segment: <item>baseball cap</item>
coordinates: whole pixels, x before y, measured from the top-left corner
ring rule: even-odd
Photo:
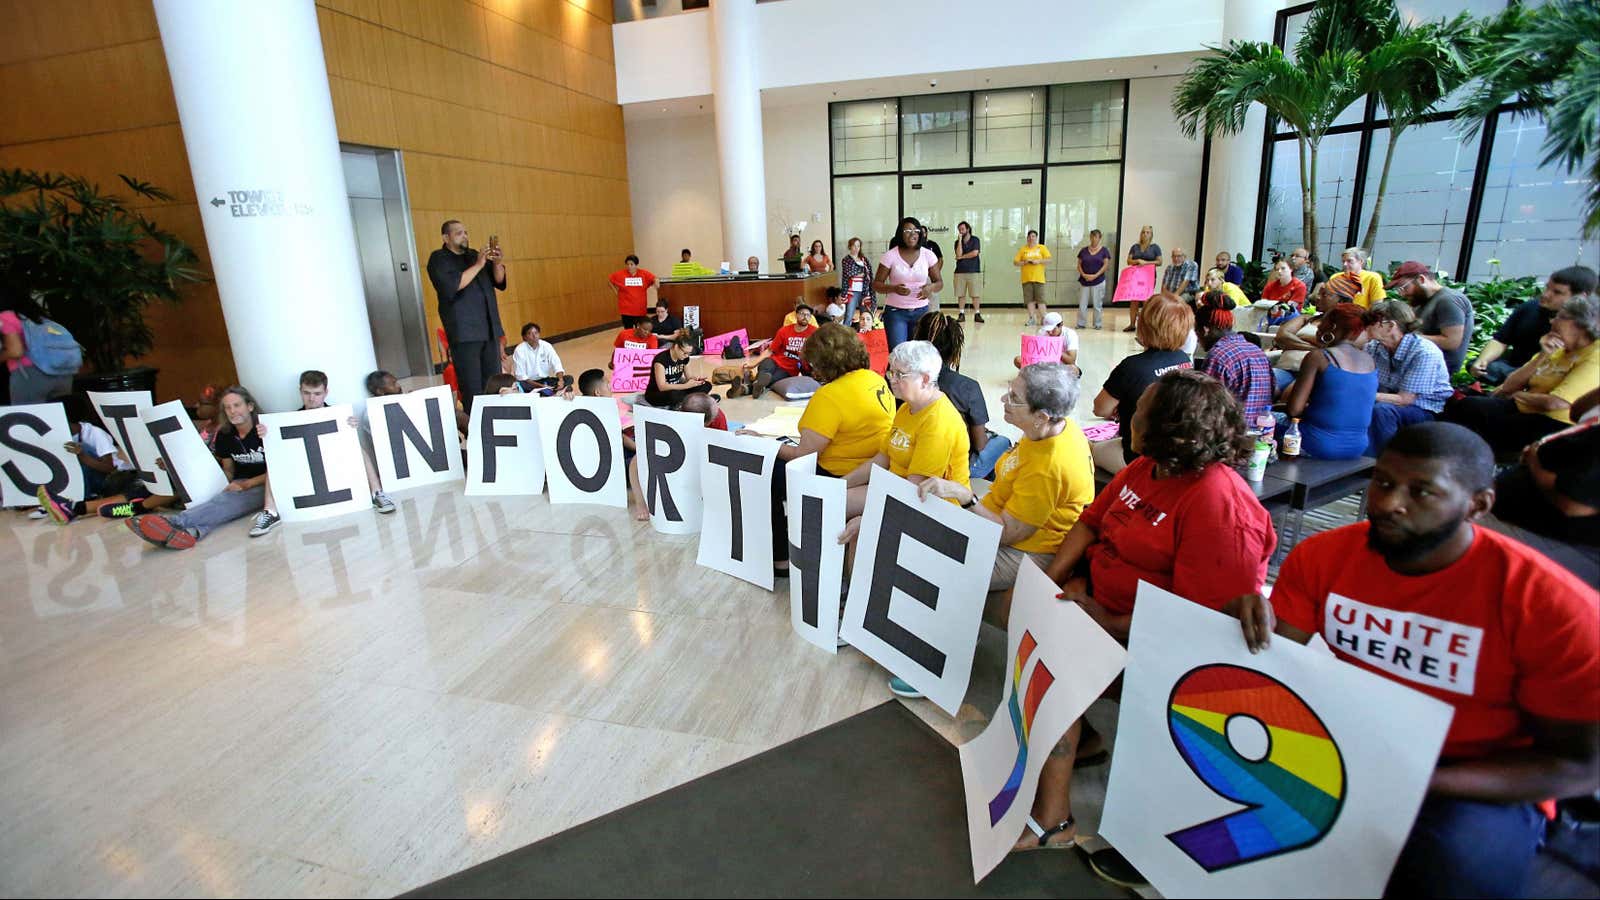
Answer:
[[[1061,314],[1056,312],[1049,312],[1044,316],[1043,323],[1045,327],[1052,328],[1062,324],[1063,318]]]
[[[1385,287],[1390,289],[1394,288],[1400,280],[1407,278],[1422,277],[1431,277],[1432,273],[1428,266],[1423,263],[1415,261],[1406,261],[1400,265]]]

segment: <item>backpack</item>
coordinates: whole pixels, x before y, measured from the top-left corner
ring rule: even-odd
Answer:
[[[737,337],[732,337],[725,346],[722,352],[723,359],[735,360],[742,359],[745,357],[745,351],[741,340]]]
[[[25,352],[35,366],[44,374],[58,376],[76,374],[82,365],[83,357],[81,348],[67,329],[47,317],[36,322],[25,316],[19,316],[22,322]]]

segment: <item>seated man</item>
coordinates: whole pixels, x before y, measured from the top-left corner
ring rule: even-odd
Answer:
[[[616,336],[613,343],[614,349],[656,349],[660,346],[658,340],[652,331],[651,318],[637,320],[632,327],[621,330]],[[608,362],[608,368],[614,368],[614,363]]]
[[[742,274],[760,274],[760,261],[758,256],[753,255],[747,258],[746,267]]]
[[[234,385],[221,392],[218,405],[226,422],[213,437],[211,448],[228,481],[226,489],[206,501],[188,507],[176,516],[138,515],[127,520],[127,527],[143,540],[160,547],[176,550],[189,549],[217,527],[261,509],[264,504],[267,469],[262,440],[258,432],[259,416],[253,396],[243,387]]]
[[[125,518],[169,505],[174,501],[174,497],[153,495],[138,477],[133,466],[117,448],[110,434],[91,422],[92,413],[86,398],[76,394],[62,399],[74,440],[66,442],[65,449],[78,459],[84,478],[84,500],[70,501],[40,486],[35,494],[40,507],[33,514],[38,517],[48,516],[57,524],[67,524],[79,516],[95,513],[104,518]]]
[[[795,323],[781,326],[771,342],[753,362],[756,366],[753,371],[748,370],[747,383],[752,397],[759,399],[768,387],[777,381],[803,374],[810,374],[810,370],[801,355],[806,339],[815,333],[817,326],[811,321],[812,311],[810,306],[802,302],[795,306]]]
[[[1063,341],[1059,362],[1069,367],[1075,377],[1081,377],[1081,369],[1075,364],[1080,345],[1078,333],[1073,329],[1066,327],[1061,313],[1051,312],[1045,314],[1036,335],[1043,337],[1061,337]],[[1022,357],[1018,354],[1013,361],[1015,368],[1022,369]]]
[[[1590,795],[1600,788],[1600,612],[1593,589],[1531,549],[1474,523],[1495,504],[1493,455],[1484,441],[1461,426],[1434,422],[1410,426],[1397,433],[1378,460],[1367,495],[1370,520],[1309,537],[1289,552],[1269,601],[1257,595],[1240,596],[1225,609],[1241,619],[1246,642],[1255,652],[1267,649],[1273,633],[1303,644],[1319,631],[1338,658],[1447,703],[1456,709],[1426,798],[1390,878],[1385,896],[1520,897],[1547,823],[1534,804],[1549,799]],[[1424,631],[1404,641],[1390,633],[1391,620],[1423,625]],[[1351,624],[1339,614],[1354,605],[1363,610]],[[1444,674],[1459,667],[1472,675],[1457,679]]]
[[[660,341],[670,341],[677,337],[685,328],[681,318],[671,314],[668,302],[664,300],[658,300],[653,312],[650,322],[653,335]]]
[[[541,339],[542,330],[538,324],[530,322],[524,325],[521,332],[522,340],[515,349],[513,356],[515,377],[529,387],[539,386],[558,389],[572,385],[573,378],[565,373],[561,359],[551,344]]]
[[[1549,332],[1552,319],[1571,297],[1595,293],[1598,280],[1594,270],[1583,266],[1573,266],[1556,271],[1550,275],[1540,297],[1524,302],[1513,311],[1469,367],[1470,373],[1487,384],[1498,384],[1540,352],[1540,340]]]
[[[1262,414],[1270,414],[1273,400],[1274,384],[1271,362],[1264,352],[1252,341],[1234,332],[1234,301],[1222,292],[1208,292],[1196,303],[1195,324],[1199,345],[1206,349],[1206,373],[1219,380],[1240,403],[1247,422],[1254,426]]]
[[[686,248],[681,250],[681,258],[679,263],[674,264],[670,272],[670,277],[677,279],[700,277],[718,274],[693,260],[691,250]]]

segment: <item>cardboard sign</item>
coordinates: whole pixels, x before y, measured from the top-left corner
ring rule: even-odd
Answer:
[[[663,351],[659,349],[641,348],[621,348],[614,350],[611,389],[614,394],[628,394],[640,392],[647,389],[652,373],[653,359]]]
[[[1021,335],[1021,361],[1024,366],[1041,362],[1059,362],[1063,351],[1064,336],[1028,335]]]
[[[1149,299],[1155,292],[1155,279],[1156,265],[1139,265],[1122,268],[1118,276],[1113,301],[1125,301],[1142,302]]]
[[[404,394],[370,399],[367,404],[368,421],[374,444],[374,459],[384,491],[393,492],[464,478],[459,435],[456,427],[454,399],[448,385],[438,385]]]
[[[874,466],[869,481],[841,634],[850,644],[914,687],[947,712],[955,716],[966,692],[982,614],[1002,526],[940,499],[919,500],[914,484]]]
[[[162,459],[175,496],[190,506],[202,503],[224,490],[228,482],[226,475],[195,427],[181,401],[175,400],[144,409],[140,416]]]
[[[537,399],[534,409],[544,456],[550,503],[592,503],[627,508],[628,492],[623,460],[620,419],[615,401],[609,397],[581,397],[571,400],[555,397]]]
[[[789,548],[791,625],[802,638],[830,653],[836,653],[839,627],[839,604],[845,561],[845,549],[836,538],[846,525],[846,487],[843,479],[817,475],[815,453],[786,462],[786,508]]]
[[[61,402],[0,407],[0,505],[15,507],[38,506],[37,490],[41,485],[51,492],[73,501],[84,499],[85,483],[81,462],[64,448],[66,443],[74,440]]]
[[[858,335],[868,350],[871,368],[877,374],[884,375],[888,367],[889,351],[887,340],[886,331],[882,329],[874,329]]]
[[[1100,832],[1166,897],[1380,897],[1423,799],[1454,712],[1448,704],[1279,636],[1259,655],[1248,652],[1237,620],[1141,582],[1137,593],[1116,746]]]
[[[149,391],[125,391],[121,392],[87,392],[88,398],[96,413],[120,450],[152,494],[160,496],[173,494],[169,477],[155,462],[159,455],[152,438],[140,419],[141,413],[152,406],[152,397]]]
[[[284,522],[311,521],[371,508],[371,501],[362,451],[355,427],[348,423],[355,413],[351,405],[343,404],[308,410],[259,416],[266,432],[263,441],[273,497]]]
[[[520,394],[486,395],[475,398],[469,420],[465,495],[472,496],[513,495],[538,495],[544,490],[545,464],[536,417],[536,396]]]
[[[703,506],[701,499],[702,460],[706,453],[704,420],[702,414],[659,409],[640,405],[634,413],[637,474],[655,531],[668,534],[693,534],[701,529]]]
[[[723,351],[733,338],[738,337],[741,348],[749,349],[750,343],[745,327],[738,330],[705,338],[703,354],[707,356],[720,357]]]
[[[704,433],[706,450],[700,461],[704,514],[696,562],[771,590],[774,584],[772,548],[771,479],[779,444],[772,440],[707,429]]]
[[[1017,573],[1009,619],[1004,689],[1001,702],[983,733],[959,748],[975,884],[1002,862],[1021,833],[1035,797],[1040,770],[1055,744],[1122,671],[1127,651],[1104,631],[1076,604],[1057,600],[1058,587],[1030,559],[1024,558]]]

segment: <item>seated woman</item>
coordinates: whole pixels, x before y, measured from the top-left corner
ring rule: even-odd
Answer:
[[[1094,474],[1088,443],[1071,416],[1079,395],[1078,377],[1059,363],[1035,363],[1021,369],[1002,399],[1005,420],[1022,431],[1022,440],[999,462],[993,487],[978,502],[970,488],[943,478],[928,478],[919,484],[919,494],[951,500],[1002,526],[1001,543],[992,572],[985,618],[1002,629],[1007,627],[1012,591],[1023,557],[1031,558],[1042,571],[1049,565],[1057,548],[1095,495]]]
[[[688,334],[682,334],[670,343],[667,349],[657,353],[652,363],[650,380],[646,388],[644,399],[647,405],[660,408],[677,409],[689,393],[711,391],[711,385],[707,380],[687,377],[687,366],[694,349],[694,341]]]
[[[1300,366],[1298,376],[1286,396],[1287,416],[1301,419],[1302,456],[1316,459],[1343,460],[1359,458],[1366,447],[1378,381],[1373,359],[1365,350],[1366,311],[1351,303],[1341,303],[1320,315],[1315,339],[1324,349],[1308,354]]]
[[[151,514],[135,516],[127,521],[128,528],[145,541],[169,549],[189,549],[216,527],[259,511],[264,506],[267,469],[262,440],[257,431],[258,415],[256,403],[248,391],[237,385],[225,389],[220,396],[221,411],[229,423],[213,437],[212,449],[228,479],[226,489],[211,498],[171,517]]]
[[[1196,371],[1174,371],[1142,391],[1131,425],[1133,444],[1140,456],[1101,491],[1062,541],[1045,573],[1063,588],[1063,599],[1077,603],[1111,636],[1127,642],[1138,583],[1143,580],[1214,610],[1240,594],[1260,590],[1276,540],[1270,517],[1233,467],[1248,458],[1253,442],[1237,403],[1217,380]],[[1069,846],[1076,841],[1070,798],[1071,777],[1084,725],[1075,722],[1043,765],[1028,832],[1018,841],[1018,849]]]
[[[977,381],[959,372],[965,332],[956,318],[939,313],[927,313],[919,320],[913,334],[913,339],[931,342],[940,355],[943,364],[938,376],[939,387],[954,405],[966,424],[969,437],[969,478],[992,478],[997,460],[1013,445],[1008,438],[994,433],[986,427],[990,417],[983,389]]]
[[[1431,420],[1437,416],[1453,393],[1447,366],[1440,348],[1416,333],[1420,325],[1413,306],[1401,300],[1375,302],[1367,311],[1367,352],[1374,359],[1378,380],[1378,392],[1369,429],[1369,443],[1364,455],[1376,458],[1397,432],[1407,425]]]
[[[1294,380],[1300,366],[1307,354],[1321,349],[1316,342],[1318,322],[1321,314],[1306,317],[1301,313],[1274,327],[1273,347],[1281,352],[1273,365],[1275,395],[1280,397]],[[1318,286],[1316,297],[1316,307],[1320,310],[1330,309],[1340,301],[1324,283]]]
[[[1147,387],[1167,372],[1192,368],[1192,360],[1181,349],[1194,331],[1194,314],[1188,305],[1170,295],[1162,294],[1145,303],[1136,327],[1136,340],[1145,350],[1120,361],[1106,377],[1103,388],[1093,401],[1093,413],[1100,418],[1117,418],[1119,422],[1123,462],[1130,462],[1138,455],[1133,449],[1130,424],[1137,401]]]
[[[1206,272],[1203,281],[1200,296],[1214,292],[1221,292],[1234,302],[1236,307],[1249,306],[1251,302],[1239,286],[1226,280],[1224,274],[1221,270],[1213,268]]]
[[[1234,301],[1222,291],[1204,293],[1197,302],[1195,313],[1199,342],[1207,351],[1206,372],[1220,381],[1239,402],[1247,422],[1253,427],[1262,415],[1270,414],[1273,397],[1273,383],[1270,360],[1254,342],[1234,332]]]
[[[1570,410],[1573,401],[1600,386],[1600,344],[1595,343],[1600,331],[1600,300],[1585,294],[1568,299],[1552,321],[1550,332],[1541,339],[1541,351],[1511,375],[1489,396],[1463,398],[1446,405],[1443,418],[1469,428],[1484,438],[1498,456],[1506,456],[1547,435],[1572,425]]]
[[[1273,267],[1271,276],[1262,291],[1261,299],[1275,304],[1268,312],[1264,323],[1269,326],[1280,324],[1298,315],[1302,309],[1307,296],[1307,290],[1305,284],[1293,276],[1292,267],[1287,259],[1280,259]]]
[[[1059,362],[1072,370],[1075,376],[1081,377],[1081,370],[1076,364],[1080,344],[1077,332],[1065,326],[1062,314],[1052,312],[1044,315],[1042,324],[1037,333],[1040,337],[1061,337],[1063,341]],[[1022,357],[1018,354],[1013,361],[1015,368],[1022,369]]]

